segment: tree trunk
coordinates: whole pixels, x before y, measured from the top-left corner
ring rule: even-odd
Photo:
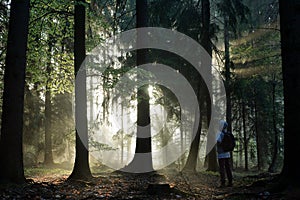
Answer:
[[[202,25],[203,23],[201,34],[200,43],[211,57],[212,53],[210,34],[210,4],[209,0],[201,0],[202,21]],[[211,77],[209,77],[210,80],[207,86],[204,84],[200,77],[196,82],[197,86],[197,90],[196,92],[198,97],[198,101],[200,101],[200,111],[203,111],[206,105],[207,126],[209,126],[211,117],[211,104],[212,100],[209,95],[208,89],[212,88],[211,81]],[[201,132],[202,126],[202,117],[205,112],[200,114],[199,127],[197,131],[194,139],[192,142],[187,161],[182,171],[196,171],[197,162]],[[205,159],[205,164],[207,162],[208,170],[215,171],[218,169],[217,158],[215,148],[213,148],[207,155]],[[209,136],[207,140],[211,139]],[[210,143],[209,141],[206,143]]]
[[[273,150],[272,161],[268,169],[268,171],[272,173],[275,172],[276,168],[276,164],[278,155],[279,141],[279,134],[276,125],[277,125],[276,114],[276,103],[275,105],[276,99],[276,86],[275,77],[272,83],[272,121],[273,125],[274,141]]]
[[[239,147],[238,145],[239,153],[239,166],[242,166],[243,160],[243,143],[241,139],[243,138],[242,125],[242,121],[241,123],[239,119],[238,131],[238,135],[239,141],[238,143]],[[241,112],[240,110],[239,112]]]
[[[49,59],[46,71],[47,71],[47,81],[46,85],[45,104],[45,149],[44,160],[44,164],[49,165],[53,164],[52,145],[51,125],[52,121],[51,116],[51,105],[52,107],[51,100],[51,86],[50,88],[51,80],[51,63],[52,47],[53,45],[51,39],[52,41],[52,37],[50,35],[49,38],[49,42],[48,59]]]
[[[199,126],[193,141],[192,141],[188,157],[185,165],[182,171],[191,172],[196,172],[197,159],[199,150],[199,146],[201,133],[202,125],[201,127],[202,117],[204,115],[200,115],[199,122]],[[201,108],[200,109],[201,111]]]
[[[201,3],[202,7],[201,12],[202,10],[202,21],[203,25],[201,35],[201,39],[200,43],[211,57],[212,55],[212,47],[210,37],[210,1],[208,0],[202,0]],[[206,103],[206,108],[207,126],[209,127],[211,119],[211,107],[212,99],[210,99],[210,96],[208,90],[212,89],[212,77],[210,76],[208,81],[209,85],[207,85],[207,89],[205,88],[206,89],[202,88],[206,91],[205,97]],[[210,171],[216,171],[218,170],[218,166],[216,148],[213,148],[207,155],[207,170]]]
[[[243,99],[242,102],[242,117],[243,125],[242,123],[243,129],[243,135],[244,151],[244,156],[245,166],[245,170],[248,171],[248,141],[247,137],[246,122],[246,112],[245,103]]]
[[[138,101],[137,110],[137,133],[135,153],[133,160],[126,166],[121,170],[130,172],[139,173],[150,172],[154,170],[152,161],[151,138],[150,114],[150,110],[149,99],[150,99],[148,91],[148,85],[145,85],[138,88],[137,97]],[[136,18],[137,22],[136,27],[139,28],[148,26],[148,21],[147,0],[136,0]],[[137,66],[147,63],[147,49],[137,49],[137,55],[136,62]],[[137,34],[137,45],[143,43],[143,39],[140,34]]]
[[[300,103],[299,99],[300,93],[300,70],[299,66],[300,62],[300,41],[299,37],[300,33],[300,2],[298,1],[279,0],[280,15],[281,39],[282,61],[283,78],[284,96],[284,123],[285,127],[284,144],[284,166],[281,175],[281,179],[280,183],[283,185],[290,185],[299,187],[300,173],[298,162],[299,158],[296,153],[299,152],[300,140],[300,132],[299,119]]]
[[[231,78],[230,73],[231,75],[230,68],[230,63],[229,40],[229,18],[226,14],[224,17],[224,41],[225,59],[225,79],[226,97],[226,120],[228,124],[228,131],[231,132],[232,132],[232,115],[231,96]]]
[[[75,88],[75,114],[76,136],[76,148],[75,163],[71,174],[68,179],[74,180],[79,179],[87,179],[92,177],[89,165],[88,139],[87,111],[87,107],[86,105],[87,101],[86,90],[86,76],[85,71],[80,71],[80,74],[78,73],[81,65],[85,58],[85,5],[85,0],[75,0],[75,20],[74,25],[75,29],[74,38],[75,36],[74,47],[75,69],[75,76],[82,76],[80,80],[83,82],[76,83]],[[77,128],[80,127],[80,130]]]
[[[262,159],[261,153],[261,149],[260,134],[259,127],[258,122],[259,124],[258,114],[257,101],[255,97],[254,107],[254,111],[255,123],[254,121],[255,129],[256,143],[257,159],[257,169],[260,170],[261,170],[262,166],[261,162],[262,163],[261,159]]]
[[[180,146],[181,152],[180,150],[180,155],[183,155],[180,157],[179,164],[179,169],[182,169],[183,168],[184,158],[185,160],[184,149],[184,128],[183,130],[182,126],[180,126]],[[182,111],[181,106],[180,108],[180,114]]]
[[[125,163],[124,162],[124,132],[125,134],[124,129],[124,106],[122,102],[121,103],[121,133],[120,131],[121,137],[121,164]]]
[[[0,143],[0,182],[17,183],[24,183],[25,181],[23,165],[23,153],[22,146],[23,124],[24,98],[25,79],[26,55],[28,32],[29,13],[30,1],[28,0],[12,0],[11,5],[7,46],[7,51],[5,63],[4,86],[2,114],[1,134]]]
[[[218,171],[219,167],[218,169],[217,155],[216,148],[215,146],[208,154],[207,156],[208,158],[207,163],[208,161],[208,164],[207,171],[211,171],[215,172]]]

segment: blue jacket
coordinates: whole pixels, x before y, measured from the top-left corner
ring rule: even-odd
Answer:
[[[224,135],[223,130],[227,130],[226,129],[228,125],[226,121],[222,120],[220,121],[219,132],[217,138],[217,145],[218,159],[223,158],[230,158],[230,152],[224,152],[224,151],[221,146],[220,144],[222,141],[224,137]]]

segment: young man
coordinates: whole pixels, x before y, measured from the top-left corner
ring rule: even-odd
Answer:
[[[226,121],[222,120],[220,122],[219,131],[220,131],[217,136],[217,148],[218,158],[220,177],[221,187],[224,187],[225,185],[225,173],[226,173],[228,181],[228,186],[232,187],[232,175],[230,159],[230,152],[225,152],[220,144],[221,144],[222,140],[223,140],[224,136],[227,132],[228,123]]]

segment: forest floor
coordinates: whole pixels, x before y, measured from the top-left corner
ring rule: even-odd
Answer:
[[[87,181],[67,181],[69,171],[58,169],[46,170],[42,168],[33,168],[25,171],[26,177],[30,182],[20,186],[10,185],[0,185],[0,199],[97,199],[184,199],[188,200],[193,199],[208,200],[221,199],[297,199],[299,194],[288,195],[284,193],[271,192],[267,191],[267,183],[270,183],[278,175],[274,174],[264,174],[252,175],[241,172],[234,172],[234,183],[233,187],[219,187],[219,177],[217,173],[208,172],[204,171],[195,173],[185,173],[169,170],[165,170],[147,174],[132,174],[111,172],[93,174],[94,178]],[[165,187],[167,183],[171,188]]]

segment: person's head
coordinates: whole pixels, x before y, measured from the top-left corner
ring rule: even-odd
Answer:
[[[228,123],[224,120],[220,120],[219,129],[221,131],[226,130],[228,126]]]

